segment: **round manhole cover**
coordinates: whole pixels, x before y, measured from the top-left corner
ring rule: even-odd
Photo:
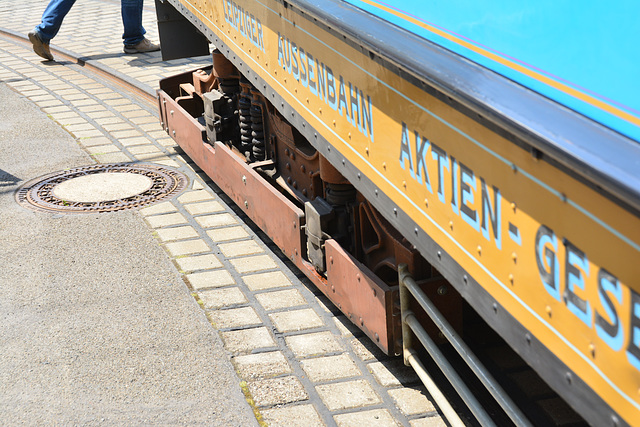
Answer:
[[[66,213],[86,213],[109,212],[137,208],[173,197],[183,191],[188,183],[188,177],[176,170],[154,165],[142,164],[101,164],[61,171],[32,180],[23,185],[16,193],[16,199],[21,205],[40,211],[52,211]]]

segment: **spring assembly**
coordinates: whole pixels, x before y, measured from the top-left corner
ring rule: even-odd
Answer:
[[[240,92],[239,80],[237,77],[225,78],[218,78],[219,89],[223,94],[227,96],[232,97]]]
[[[327,183],[326,190],[326,199],[328,203],[335,207],[336,207],[348,204],[355,200],[356,192],[355,188],[349,184],[335,184]]]
[[[237,105],[239,91],[240,93],[239,79],[235,77],[230,78],[218,78],[219,90],[223,94],[227,104],[218,111],[219,117],[218,129],[216,129],[219,135],[219,139],[229,146],[233,145],[233,142],[238,140],[239,132],[239,123]]]
[[[238,101],[240,132],[240,150],[247,158],[251,155],[252,147],[252,128],[251,105],[252,98],[251,91],[251,85],[247,80],[243,78],[240,83],[241,90]]]
[[[330,228],[330,234],[332,238],[339,242],[342,246],[351,250],[353,249],[353,227],[350,220],[351,214],[351,204],[356,200],[356,189],[350,184],[342,184],[326,183],[326,189],[325,194],[326,200],[332,207],[335,213],[335,218]]]
[[[260,100],[259,92],[254,91],[251,107],[252,153],[252,160],[261,161],[266,159],[265,150],[266,152],[265,145],[264,120],[263,115],[263,106]]]

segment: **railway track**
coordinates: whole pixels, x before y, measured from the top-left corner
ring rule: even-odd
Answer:
[[[587,424],[566,403],[543,382],[475,312],[468,304],[464,303],[464,320],[461,333],[466,343],[495,377],[506,392],[517,404],[533,425],[579,426]],[[68,51],[54,49],[54,54],[64,66],[75,70],[93,81],[98,82],[132,98],[139,107],[147,111],[154,110],[158,100],[154,92],[137,81],[97,61],[87,60]],[[356,366],[363,372],[353,378],[363,378],[371,383],[375,392],[382,396],[381,403],[373,406],[374,410],[387,410],[396,422],[405,425],[420,425],[420,419],[438,423],[439,417],[429,412],[425,418],[423,412],[409,413],[402,411],[400,402],[388,396],[388,387],[383,386],[372,373],[372,368],[377,362],[393,365],[399,359],[389,359],[372,349],[379,359],[363,359],[358,357],[352,347],[345,345],[347,354],[356,361]],[[468,380],[467,385],[497,425],[507,425],[511,421],[482,385],[476,380],[455,350],[440,337],[436,336],[439,348],[462,378]],[[294,368],[294,373],[301,377],[309,374],[303,367],[310,359],[298,358],[287,346],[287,337],[294,337],[299,335],[283,333],[270,321],[273,313],[258,304],[259,293],[248,291],[251,296],[249,304],[231,305],[231,309],[251,307],[258,312],[263,322],[276,332],[277,344],[267,349],[282,351]],[[0,65],[6,74],[9,69],[25,78],[31,80],[43,90],[47,89],[47,83],[39,83],[33,72],[21,74],[20,69],[27,64],[18,64],[18,58],[30,49],[28,42],[16,32],[0,31],[3,44],[0,49],[13,58],[9,65]],[[337,309],[309,284],[287,259],[277,255],[277,250],[275,255],[287,276],[293,280],[306,297],[315,299],[314,310],[320,304],[328,306],[328,314],[322,312],[325,319],[346,321]],[[457,393],[423,349],[418,349],[427,363],[427,369],[465,424],[470,425],[480,424],[460,399]],[[322,396],[317,390],[318,384],[308,379],[301,380],[309,396],[308,400],[316,407],[324,423],[331,424],[344,418],[340,417],[357,411],[327,408]],[[246,224],[242,226],[261,236],[261,247],[268,249],[274,246],[255,226],[232,201],[211,183],[216,197],[224,202],[227,212],[233,212]],[[156,147],[173,159],[181,159],[185,161],[179,163],[181,168],[193,168],[192,176],[199,176],[202,172],[178,149],[155,143]],[[342,332],[341,343],[351,343],[350,337],[355,337],[364,347],[373,348],[372,343],[347,324],[346,332]],[[271,410],[279,405],[265,405],[256,408],[257,413]],[[191,289],[198,300],[203,301],[199,289],[191,285]],[[285,407],[294,408],[300,406],[300,401],[284,403]],[[221,334],[243,330],[232,327],[221,330]],[[34,63],[33,67],[45,73],[46,65]],[[335,326],[325,327],[314,331],[336,331]],[[116,145],[128,155],[127,145]],[[322,386],[333,385],[337,382],[320,382]],[[416,389],[415,381],[411,380],[412,390]],[[70,83],[81,89],[83,84]],[[234,354],[236,360],[245,354]],[[189,224],[197,224],[196,216]],[[25,87],[13,87],[20,92]],[[76,109],[72,102],[67,102],[70,107]],[[397,385],[391,390],[402,390]],[[337,351],[333,356],[344,354]]]

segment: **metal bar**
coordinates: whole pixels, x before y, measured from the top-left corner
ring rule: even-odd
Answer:
[[[403,315],[403,322],[407,324],[415,335],[423,345],[433,359],[467,405],[473,414],[478,420],[482,426],[489,427],[496,426],[491,417],[485,410],[455,370],[451,364],[442,353],[434,342],[424,330],[415,316],[411,311],[406,311]]]
[[[410,278],[406,263],[398,266],[401,309],[403,345],[403,354],[405,365],[412,366],[447,419],[453,425],[464,425],[458,415],[427,372],[417,357],[415,351],[412,347],[414,334],[420,341],[464,401],[483,426],[491,426],[495,425],[490,417],[438,348],[421,326],[410,309],[410,292],[404,284],[406,278]]]
[[[400,275],[400,281],[401,290],[404,286],[410,292],[451,344],[461,357],[468,365],[478,378],[515,424],[519,426],[530,426],[532,425],[526,417],[509,397],[504,390],[498,383],[452,327],[406,271],[406,266],[399,266],[399,271],[403,270],[405,274]],[[416,318],[405,320],[403,315],[403,321],[411,322],[416,327],[422,329]],[[414,331],[417,337],[422,336],[417,332],[421,332],[425,335],[424,331]],[[427,335],[426,338],[433,343]]]
[[[405,354],[405,359],[414,370],[422,381],[430,395],[439,409],[440,409],[450,425],[453,427],[465,427],[464,423],[428,373],[418,358],[414,350],[408,350]]]

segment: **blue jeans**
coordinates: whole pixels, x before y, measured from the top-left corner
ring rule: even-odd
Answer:
[[[143,0],[121,0],[121,12],[124,29],[124,33],[122,37],[124,41],[124,46],[135,45],[144,39],[144,35],[146,32],[142,25],[142,20]]]
[[[65,17],[72,7],[76,0],[51,0],[43,13],[42,22],[34,28],[42,40],[47,43],[56,36],[60,28]],[[124,29],[123,39],[125,45],[135,45],[144,39],[145,30],[142,25],[142,18],[143,0],[121,0],[121,12]]]

